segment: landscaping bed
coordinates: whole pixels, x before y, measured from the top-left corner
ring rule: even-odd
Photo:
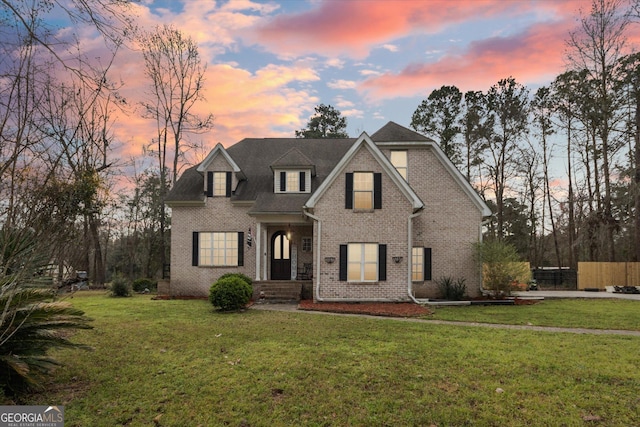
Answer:
[[[319,302],[315,303],[311,300],[302,300],[297,307],[301,310],[356,314],[365,314],[378,316],[399,317],[417,317],[426,316],[432,314],[431,310],[415,303],[369,302],[356,303],[334,302]]]

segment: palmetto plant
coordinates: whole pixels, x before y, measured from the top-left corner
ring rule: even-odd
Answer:
[[[92,328],[89,324],[90,319],[84,316],[84,312],[73,308],[68,302],[56,300],[55,290],[32,286],[33,275],[45,264],[46,257],[37,242],[36,236],[31,231],[2,229],[0,233],[0,386],[7,391],[18,391],[28,386],[34,387],[41,386],[43,380],[58,363],[48,353],[52,348],[65,347],[88,348],[70,341],[71,330]]]

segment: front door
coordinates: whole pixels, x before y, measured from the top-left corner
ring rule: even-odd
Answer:
[[[271,280],[291,280],[291,264],[290,243],[284,231],[278,231],[272,236],[271,245]]]

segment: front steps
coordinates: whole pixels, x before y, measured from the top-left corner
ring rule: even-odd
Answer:
[[[301,300],[303,285],[300,281],[273,281],[261,281],[253,282],[253,301],[258,302],[274,303],[281,302],[296,302]]]

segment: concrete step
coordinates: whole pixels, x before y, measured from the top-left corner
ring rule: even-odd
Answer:
[[[272,302],[279,301],[298,301],[301,299],[302,289],[302,284],[295,282],[254,282],[254,300],[258,301],[261,300]]]

